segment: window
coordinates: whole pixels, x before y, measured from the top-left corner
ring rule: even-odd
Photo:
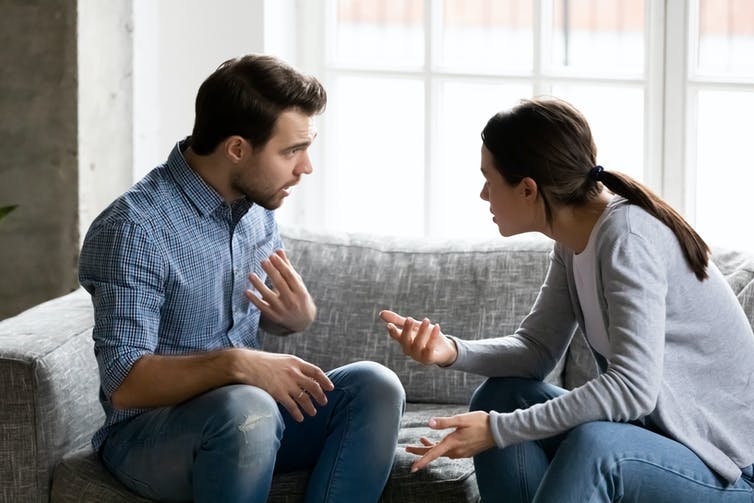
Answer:
[[[565,98],[584,112],[591,124],[598,147],[598,162],[607,168],[623,171],[650,185],[690,219],[711,244],[754,247],[754,236],[745,236],[746,191],[751,162],[745,157],[748,129],[738,118],[754,112],[754,4],[747,0],[651,1],[619,0],[309,0],[299,12],[302,66],[323,78],[329,93],[328,111],[321,120],[322,138],[316,148],[318,181],[306,197],[306,226],[358,232],[455,237],[497,235],[484,202],[478,196],[482,183],[479,167],[480,131],[490,116],[526,97],[547,94]]]
[[[749,229],[753,207],[749,190],[754,184],[754,159],[751,154],[751,145],[754,134],[749,120],[754,116],[754,2],[743,0],[700,0],[691,7],[689,14],[689,37],[687,95],[688,121],[687,156],[689,181],[687,185],[688,211],[702,236],[710,243],[731,247],[744,246],[754,250],[754,233]]]

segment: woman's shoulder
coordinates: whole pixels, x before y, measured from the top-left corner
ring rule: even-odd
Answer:
[[[597,242],[603,245],[621,240],[634,238],[654,242],[663,245],[668,241],[676,241],[675,236],[670,228],[656,217],[641,207],[630,203],[624,198],[615,196],[610,202],[605,210],[607,213],[601,226]]]

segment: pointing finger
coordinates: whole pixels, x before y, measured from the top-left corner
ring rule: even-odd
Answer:
[[[446,440],[448,437],[430,449],[419,459],[412,464],[411,472],[415,472],[422,469],[437,458],[442,456],[450,449],[450,445]]]
[[[392,323],[401,329],[405,321],[405,318],[401,316],[396,313],[389,310],[380,311],[379,316],[384,322],[388,323]]]

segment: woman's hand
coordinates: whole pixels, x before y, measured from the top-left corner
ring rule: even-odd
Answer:
[[[421,470],[438,457],[444,456],[452,459],[472,457],[477,454],[495,446],[489,422],[489,413],[481,411],[476,411],[449,417],[434,418],[429,421],[429,426],[434,429],[456,428],[453,432],[444,437],[440,442],[434,443],[423,437],[419,439],[424,446],[407,446],[405,451],[422,456],[412,465],[411,472]]]
[[[409,317],[405,318],[391,311],[385,310],[379,313],[380,318],[387,323],[387,329],[390,336],[401,344],[404,353],[420,363],[427,365],[436,364],[442,366],[451,365],[456,359],[458,355],[455,343],[449,338],[442,334],[439,324],[431,324],[429,319],[425,318],[421,323]]]

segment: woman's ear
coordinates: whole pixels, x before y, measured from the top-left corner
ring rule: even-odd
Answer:
[[[536,201],[538,194],[538,188],[537,184],[535,180],[529,177],[524,177],[519,184],[519,190],[521,195],[527,200],[532,201]]]
[[[247,153],[246,151],[251,148],[247,140],[236,134],[225,139],[222,145],[226,158],[234,164],[236,164],[243,160],[243,159]]]

